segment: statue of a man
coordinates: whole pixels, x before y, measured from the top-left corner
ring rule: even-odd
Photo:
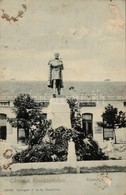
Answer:
[[[62,60],[60,59],[59,58],[59,53],[55,53],[54,56],[56,57],[48,62],[49,68],[49,72],[48,87],[54,88],[53,89],[53,97],[56,97],[56,89],[59,96],[61,93],[61,88],[63,88],[63,81],[62,70],[64,69]]]

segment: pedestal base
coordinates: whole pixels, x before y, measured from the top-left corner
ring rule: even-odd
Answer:
[[[62,126],[66,127],[67,128],[71,128],[70,115],[70,109],[68,104],[65,98],[54,98],[50,99],[50,102],[47,113],[47,117],[48,121],[50,118],[52,121],[52,128],[54,128],[54,129],[59,127]]]
[[[68,153],[67,160],[69,163],[73,163],[77,161],[75,149],[75,143],[74,142],[70,140],[68,144]]]

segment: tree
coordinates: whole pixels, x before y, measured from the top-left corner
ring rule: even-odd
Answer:
[[[61,161],[65,161],[67,160],[68,142],[69,138],[70,140],[70,136],[72,132],[72,131],[62,126],[57,128],[58,129],[52,129],[50,125],[50,122],[47,122],[45,126],[43,126],[43,129],[37,128],[39,129],[31,129],[29,135],[29,147],[21,152],[17,153],[13,156],[13,161],[16,162],[44,162]]]
[[[109,103],[107,107],[105,107],[105,112],[103,112],[102,117],[103,121],[101,122],[97,122],[98,126],[105,128],[111,128],[115,129],[116,127],[120,128],[122,127],[126,127],[126,120],[125,113],[122,111],[118,111],[118,108],[114,107],[110,104]]]
[[[15,154],[13,157],[13,162],[44,162],[61,161],[65,161],[67,160],[68,150],[68,142],[70,139],[74,140],[77,159],[78,161],[87,160],[105,160],[109,158],[101,151],[101,150],[96,142],[90,138],[84,138],[84,137],[81,132],[78,132],[74,130],[68,129],[62,126],[58,127],[57,129],[53,129],[47,125],[47,126],[43,127],[46,129],[44,135],[42,129],[34,130],[30,130],[29,141],[29,146],[24,150]]]
[[[23,128],[25,132],[25,140],[26,144],[28,142],[29,134],[29,129],[32,128],[33,125],[36,125],[41,126],[43,118],[42,111],[42,106],[35,102],[35,100],[28,94],[19,94],[14,100],[13,105],[14,103],[14,108],[13,110],[16,115],[16,119],[9,119],[9,121],[12,125],[13,126],[17,127],[18,129]],[[41,128],[40,126],[39,128]]]
[[[55,129],[54,130],[51,126],[51,121],[48,121],[42,118],[41,112],[39,110],[38,106],[34,105],[35,102],[31,98],[28,102],[32,102],[32,105],[25,100],[27,100],[27,96],[19,97],[13,102],[17,109],[16,110],[17,115],[18,119],[27,131],[28,129],[29,134],[28,145],[27,149],[15,154],[13,157],[13,161],[16,162],[42,162],[61,161],[65,161],[67,160],[68,150],[68,142],[71,138],[75,143],[75,146],[77,158],[77,160],[95,160],[106,159],[107,157],[103,154],[98,145],[92,138],[93,137],[85,137],[85,135],[81,127],[81,117],[79,107],[77,100],[70,100],[69,102],[74,115],[73,119],[71,116],[71,120],[73,123],[73,127],[72,129],[68,129],[62,126],[59,127]],[[24,123],[24,118],[26,119],[27,118],[26,122],[28,122],[28,124]],[[25,110],[26,106],[28,110]],[[23,114],[22,112],[23,109]],[[29,95],[28,98],[29,99]],[[25,108],[24,107],[25,104]]]
[[[79,160],[105,160],[109,158],[106,156],[105,155],[99,147],[97,142],[94,139],[93,141],[93,137],[89,135],[86,136],[83,128],[82,127],[82,117],[80,111],[80,106],[78,101],[76,100],[78,99],[74,99],[70,98],[72,99],[68,99],[68,103],[71,111],[71,118],[72,132],[71,137],[75,143],[75,146],[77,158]]]
[[[70,116],[72,129],[73,128],[76,130],[81,131],[82,129],[81,130],[82,124],[82,118],[80,113],[80,109],[79,102],[78,103],[77,99],[73,99],[71,98],[66,101],[68,102],[70,109]]]

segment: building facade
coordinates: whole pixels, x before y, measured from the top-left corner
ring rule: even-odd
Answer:
[[[105,107],[109,104],[113,106],[126,113],[126,101],[120,99],[116,100],[102,100],[102,99],[87,100],[81,99],[77,101],[79,101],[81,109],[80,109],[82,120],[82,128],[85,132],[86,135],[92,135],[94,140],[95,140],[99,143],[109,139],[110,138],[115,139],[115,135],[113,131],[109,129],[109,132],[107,129],[105,130],[97,125],[97,122],[102,121],[102,117],[101,116],[104,111]],[[25,136],[24,130],[20,128],[20,132],[17,128],[12,127],[10,123],[8,122],[8,118],[14,118],[16,117],[13,111],[13,99],[1,99],[0,102],[0,138],[1,140],[5,140],[11,144],[24,144],[24,142],[22,138]],[[49,101],[47,100],[40,100],[36,99],[36,101],[39,101],[43,106],[43,115],[47,116],[47,111],[49,103]]]

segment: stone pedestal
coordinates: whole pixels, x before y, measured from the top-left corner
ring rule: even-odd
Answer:
[[[71,139],[70,142],[68,144],[68,153],[67,160],[69,163],[73,163],[77,161],[75,150],[75,144]]]
[[[70,115],[70,109],[68,104],[65,98],[53,98],[51,99],[50,100],[49,106],[47,112],[47,117],[48,121],[50,118],[52,121],[52,128],[54,128],[54,129],[59,127],[62,126],[66,127],[67,128],[71,128]]]

